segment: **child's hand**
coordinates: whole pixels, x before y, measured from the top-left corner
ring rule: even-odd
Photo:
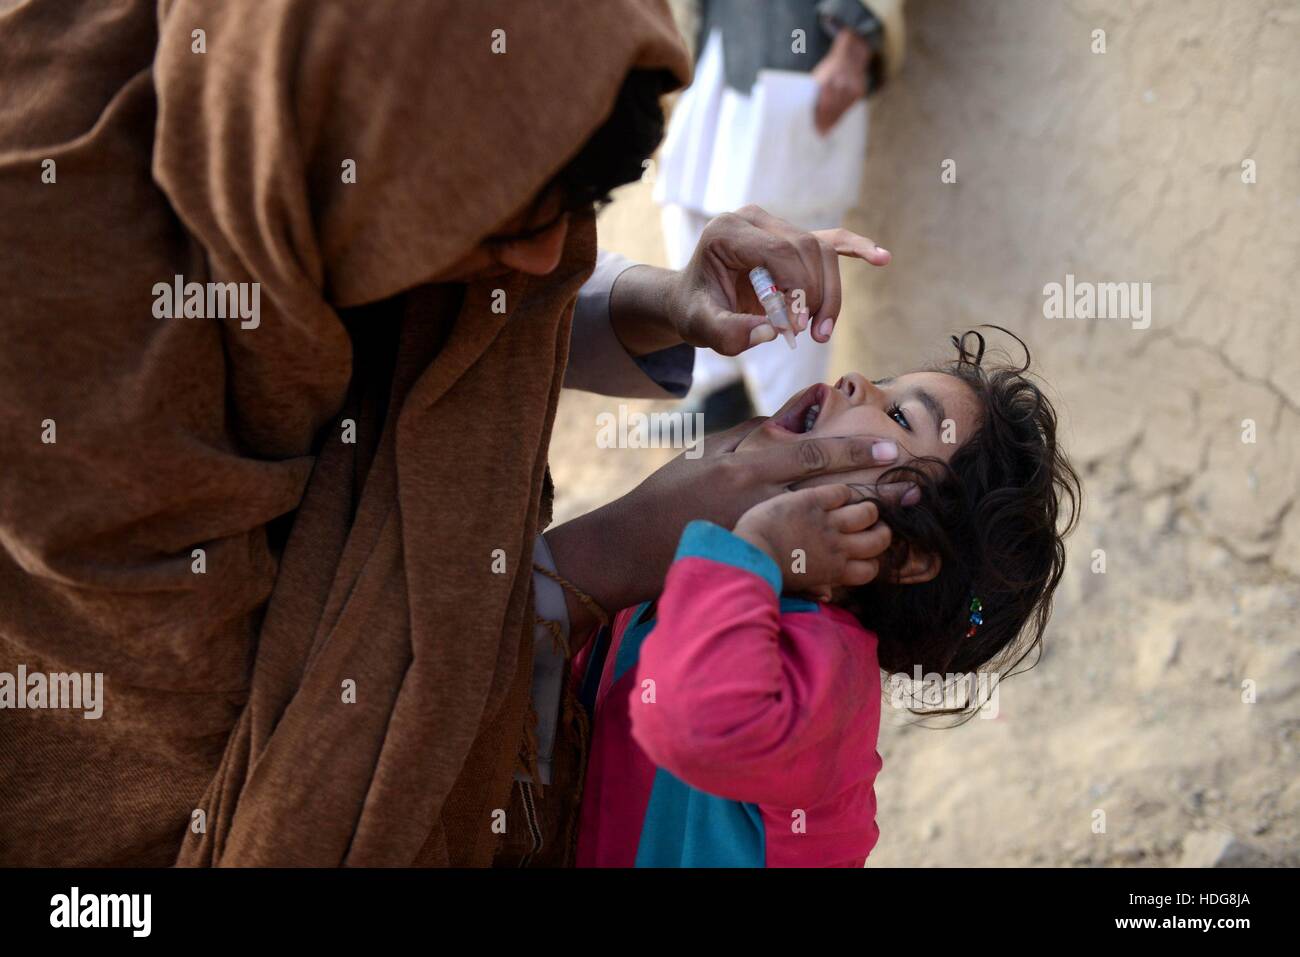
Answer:
[[[769,554],[782,570],[783,580],[788,590],[810,592],[829,599],[832,587],[860,585],[872,581],[879,572],[879,557],[891,544],[891,530],[880,521],[876,503],[863,500],[862,493],[847,485],[826,485],[777,495],[747,510],[736,524],[734,533]]]

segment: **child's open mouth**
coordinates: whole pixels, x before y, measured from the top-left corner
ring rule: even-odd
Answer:
[[[829,387],[822,383],[811,387],[795,398],[788,408],[777,413],[770,421],[782,430],[797,434],[805,434],[812,431],[824,406]]]

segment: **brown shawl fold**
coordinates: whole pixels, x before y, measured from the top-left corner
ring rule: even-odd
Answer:
[[[505,808],[527,717],[531,661],[530,554],[541,511],[546,450],[565,361],[574,294],[594,263],[594,222],[578,217],[556,273],[433,287],[426,283],[530,200],[604,119],[629,68],[664,69],[686,78],[688,62],[663,0],[430,1],[31,0],[0,13],[0,249],[0,641],[0,672],[103,672],[106,702],[99,721],[69,710],[0,710],[0,863],[316,865],[488,864],[498,844],[493,812]],[[183,280],[260,283],[260,321],[154,317],[154,285]],[[496,288],[506,291],[507,312],[491,309]],[[342,181],[347,160],[355,161],[356,183]]]

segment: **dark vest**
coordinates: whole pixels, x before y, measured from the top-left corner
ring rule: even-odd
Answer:
[[[711,31],[716,28],[721,32],[727,86],[747,94],[754,84],[759,70],[764,68],[810,72],[829,50],[831,39],[821,27],[817,0],[703,0],[698,51],[702,51]],[[792,32],[800,29],[804,31],[803,52],[792,52],[795,41]]]

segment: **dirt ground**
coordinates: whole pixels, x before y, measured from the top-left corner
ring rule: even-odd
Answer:
[[[931,2],[910,5],[908,62],[902,76],[875,102],[862,202],[847,223],[894,251],[888,270],[846,266],[846,305],[830,371],[898,372],[943,355],[948,335],[984,321],[1008,325],[1026,338],[1063,414],[1065,441],[1085,481],[1086,507],[1039,666],[1000,685],[997,716],[937,731],[889,708],[879,747],[885,766],[877,785],[881,839],[871,865],[1227,866],[1245,863],[1300,865],[1300,507],[1300,313],[1293,294],[1300,285],[1300,89],[1293,72],[1300,46],[1300,3]],[[617,411],[619,400],[566,393],[551,448],[559,521],[598,505],[631,488],[672,453],[597,448],[596,414]],[[1146,330],[1121,321],[1045,319],[1042,287],[1069,274],[1093,281],[1152,282],[1153,320]],[[625,188],[601,219],[601,245],[649,262],[663,262],[658,220],[646,183]],[[958,183],[940,181],[943,160],[955,159]],[[1106,54],[1088,49],[1095,29],[1107,31]],[[1257,170],[1255,182],[1242,181],[1246,160]]]

